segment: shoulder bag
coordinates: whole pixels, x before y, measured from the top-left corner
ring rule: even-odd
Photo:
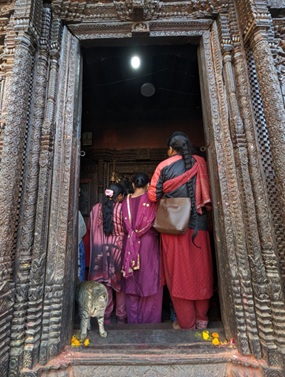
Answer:
[[[188,228],[191,210],[191,201],[189,197],[183,197],[181,198],[164,198],[160,199],[157,209],[157,213],[153,227],[160,233],[177,234],[185,234]]]

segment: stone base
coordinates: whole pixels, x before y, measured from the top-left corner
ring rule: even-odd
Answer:
[[[250,356],[246,357],[239,354],[234,345],[227,344],[220,346],[215,346],[211,343],[203,340],[201,331],[193,330],[172,330],[171,324],[162,326],[146,325],[136,325],[106,326],[108,333],[106,338],[101,339],[95,327],[89,335],[90,345],[77,347],[67,346],[60,355],[53,359],[46,366],[38,365],[32,370],[22,370],[21,377],[89,377],[93,376],[108,377],[234,377],[260,377],[268,375],[276,377],[283,376],[282,372],[277,368],[268,368],[263,361],[259,361]],[[221,341],[225,339],[222,328],[211,328],[210,332],[219,332]],[[78,329],[74,333],[78,335]]]

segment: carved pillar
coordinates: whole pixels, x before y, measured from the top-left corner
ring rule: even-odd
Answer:
[[[19,209],[21,198],[23,179],[23,172],[26,138],[30,100],[30,89],[33,65],[34,45],[33,36],[27,34],[18,28],[18,36],[16,43],[13,72],[9,84],[9,88],[6,97],[7,105],[6,109],[7,113],[5,120],[6,124],[3,133],[3,151],[0,175],[0,208],[1,213],[0,228],[0,248],[4,263],[1,267],[4,277],[7,273],[7,280],[1,287],[0,295],[7,293],[12,301],[13,295],[12,272],[14,265],[15,246],[17,233],[17,228],[19,217]],[[26,291],[24,289],[16,292],[20,301],[25,299]],[[6,311],[6,326],[11,323],[11,310]],[[25,320],[21,317],[21,321]]]
[[[43,277],[45,261],[45,248],[39,250],[35,249],[34,241],[37,237],[37,232],[35,232],[35,224],[38,196],[39,174],[40,143],[46,96],[46,82],[49,54],[48,46],[49,42],[50,14],[49,10],[43,11],[43,29],[41,34],[38,53],[34,71],[34,89],[33,89],[35,101],[31,101],[32,105],[27,147],[27,156],[25,170],[25,178],[26,180],[23,191],[23,196],[22,211],[18,231],[18,236],[16,254],[17,261],[15,274],[16,278],[16,292],[22,292],[22,294],[16,296],[15,309],[12,324],[11,349],[10,356],[10,365],[9,376],[17,376],[23,364],[23,358],[24,348],[29,350],[29,360],[30,364],[34,364],[38,361],[37,350],[39,346],[39,342],[41,329],[41,302],[43,299]],[[41,212],[47,216],[47,213]]]
[[[248,220],[247,231],[250,266],[252,273],[252,284],[254,292],[254,303],[256,310],[259,337],[261,342],[262,350],[262,357],[266,359],[270,365],[280,365],[282,362],[277,353],[282,349],[283,337],[281,333],[277,336],[278,329],[280,322],[284,323],[285,317],[284,297],[280,288],[282,284],[274,228],[271,219],[270,206],[267,195],[265,183],[263,179],[259,153],[252,108],[244,56],[239,42],[234,43],[233,56],[238,98],[240,110],[243,121],[247,143],[247,150],[249,175],[247,185],[250,183],[252,188],[252,194],[246,189],[245,196],[245,205],[247,208],[245,215]],[[278,352],[277,348],[278,343],[281,347]],[[270,323],[274,324],[272,329]]]
[[[0,185],[2,185],[0,197],[0,236],[6,237],[11,230],[12,232],[9,241],[4,239],[0,240],[0,244],[9,245],[10,249],[0,248],[0,262],[1,266],[0,281],[0,325],[2,329],[0,345],[0,376],[6,376],[8,372],[10,333],[10,329],[14,300],[13,269],[14,258],[12,250],[12,246],[15,228],[13,230],[9,229],[11,218],[9,218],[9,209],[7,209],[5,202],[8,194],[9,202],[14,201],[13,194],[11,198],[9,191],[5,193],[6,187],[13,191],[13,183],[9,180],[16,178],[13,173],[6,169],[12,156],[9,151],[9,155],[4,160],[4,165],[1,164],[1,169],[0,173],[1,181]],[[0,137],[1,141],[1,155],[4,144],[6,153],[13,144],[13,139],[11,135],[11,129],[12,125],[8,123],[8,129],[5,133],[5,128],[7,121],[7,101],[9,103],[11,86],[12,80],[11,80],[14,61],[15,43],[14,22],[14,18],[10,17],[7,21],[6,34],[4,42],[5,53],[2,54],[3,63],[1,67],[3,95],[1,103]]]
[[[53,172],[51,186],[49,232],[45,280],[42,337],[40,348],[40,362],[45,363],[53,356],[57,355],[62,348],[70,341],[73,323],[72,316],[72,310],[74,302],[75,274],[75,261],[78,247],[76,227],[77,223],[77,204],[75,185],[77,181],[78,163],[78,123],[75,119],[74,111],[77,106],[78,92],[78,75],[80,71],[80,60],[78,40],[65,28],[63,33],[62,44],[59,63],[56,107],[54,145]]]
[[[246,323],[246,330],[249,339],[252,354],[259,358],[261,357],[261,353],[257,325],[257,321],[254,303],[254,290],[251,283],[252,281],[256,282],[262,286],[266,285],[265,272],[261,256],[257,222],[256,221],[254,200],[248,166],[248,152],[243,120],[242,120],[237,99],[235,80],[233,72],[231,52],[224,49],[223,54],[224,76],[228,99],[229,107],[230,127],[234,150],[237,172],[239,179],[239,188],[241,195],[243,210],[243,219],[246,226],[244,230],[245,231],[247,252],[244,256],[247,260],[244,265],[244,268],[240,266],[242,279],[241,283],[244,287],[243,298],[248,297],[243,301]],[[256,274],[256,265],[259,266],[259,270],[260,274]],[[250,262],[254,259],[254,263]]]
[[[276,176],[276,182],[279,195],[280,203],[282,203],[282,208],[285,204],[285,161],[284,157],[285,143],[285,112],[283,100],[276,69],[268,41],[266,32],[258,28],[249,42],[253,51],[260,91],[264,108],[264,112],[266,120],[270,142],[273,161],[272,160]],[[285,218],[285,212],[283,211],[284,220]]]
[[[246,330],[248,325],[244,310],[244,304],[252,306],[252,292],[249,284],[250,278],[250,270],[248,264],[247,251],[243,220],[242,206],[231,137],[227,106],[227,99],[223,77],[222,60],[216,26],[214,23],[209,39],[203,34],[203,47],[206,59],[205,64],[209,66],[204,71],[210,76],[203,76],[208,85],[202,90],[209,99],[210,111],[210,119],[207,109],[203,108],[205,124],[210,125],[205,131],[209,162],[212,168],[210,172],[212,193],[214,198],[214,221],[216,233],[216,247],[221,296],[221,305],[223,320],[227,338],[234,336],[240,351],[244,354],[251,354],[250,340]],[[217,185],[217,173],[219,182]]]
[[[237,20],[233,15],[237,14],[234,4],[230,3],[230,9],[231,21],[230,25],[231,33],[231,38],[227,38],[230,44],[231,55],[227,52],[225,47],[224,56],[225,68],[226,72],[225,77],[229,84],[227,86],[229,94],[230,113],[238,122],[231,122],[239,127],[232,128],[238,170],[240,175],[241,189],[243,200],[244,218],[250,269],[252,278],[250,283],[253,289],[254,305],[256,312],[257,333],[261,343],[262,357],[266,359],[269,365],[282,365],[283,361],[284,335],[278,330],[280,326],[284,327],[285,314],[284,297],[282,290],[282,282],[278,257],[278,250],[275,239],[275,230],[271,218],[270,203],[268,199],[266,186],[263,176],[259,152],[256,127],[252,105],[253,95],[250,91],[248,73],[244,57],[244,48],[241,41],[239,27]],[[225,33],[221,26],[220,33],[222,45],[226,46]],[[252,329],[248,326],[247,331],[252,339]],[[260,356],[253,350],[253,354],[258,357]],[[233,62],[234,76],[231,71]]]
[[[61,35],[61,30],[60,21],[54,20],[52,24],[52,36],[49,42],[51,46],[49,60],[49,78],[45,100],[46,109],[40,109],[45,111],[45,118],[40,111],[36,120],[41,127],[39,163],[39,183],[35,221],[35,232],[33,248],[33,257],[31,266],[30,277],[29,296],[27,320],[27,334],[29,335],[26,339],[23,366],[30,369],[39,359],[39,351],[42,331],[45,325],[43,310],[45,279],[49,226],[49,217],[51,189],[53,150],[55,127],[54,120],[55,104],[57,93],[57,79],[59,52]],[[47,10],[45,21],[49,27],[50,15]],[[42,69],[46,69],[45,63],[45,59],[42,60]],[[44,100],[43,93],[39,93],[41,99]],[[40,55],[41,59],[45,55]],[[42,84],[47,85],[43,81]]]

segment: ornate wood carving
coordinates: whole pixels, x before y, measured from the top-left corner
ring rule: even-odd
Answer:
[[[242,198],[244,211],[244,220],[246,224],[247,244],[251,274],[251,279],[254,295],[254,306],[250,311],[255,317],[254,308],[259,308],[261,315],[257,316],[257,328],[248,328],[252,342],[251,351],[260,358],[260,346],[258,338],[258,333],[261,339],[261,343],[264,348],[263,355],[267,355],[268,347],[275,352],[276,346],[273,341],[273,333],[268,328],[268,319],[271,315],[270,310],[263,310],[270,307],[268,284],[271,274],[268,270],[269,278],[266,274],[267,264],[263,265],[263,260],[267,261],[267,255],[271,253],[271,258],[275,258],[276,245],[274,241],[273,229],[270,223],[270,214],[268,210],[266,192],[261,175],[256,145],[253,119],[247,80],[246,68],[243,57],[242,48],[238,35],[237,23],[232,15],[230,28],[232,34],[236,36],[231,43],[228,37],[228,30],[225,26],[225,20],[221,19],[220,38],[224,43],[224,52],[225,78],[229,101],[232,135],[235,151],[237,166],[237,171],[240,177]],[[263,229],[262,234],[268,233],[268,239],[273,240],[268,251],[269,245],[263,238],[259,239],[259,226]],[[246,317],[250,317],[249,309],[245,308]],[[233,68],[235,72],[236,84],[233,75]],[[230,51],[232,50],[233,62]],[[230,14],[234,14],[233,8]],[[259,219],[257,224],[255,218]],[[245,282],[247,286],[249,281]],[[259,268],[255,269],[258,264]]]
[[[173,1],[143,0],[136,0],[118,1],[112,0],[100,2],[95,2],[91,0],[80,2],[72,0],[68,1],[57,0],[52,2],[52,7],[55,14],[60,18],[68,22],[73,21],[80,22],[84,20],[90,22],[97,22],[101,20],[110,21],[114,20],[125,21],[131,21],[135,22],[139,21],[168,18],[204,18],[211,17],[217,13],[216,6],[220,6],[217,1],[214,3],[208,0],[195,2],[191,1],[185,1],[181,2]]]
[[[71,211],[76,208],[73,193],[75,166],[76,161],[74,153],[79,151],[74,146],[74,127],[78,127],[73,119],[74,115],[75,87],[77,68],[79,62],[78,51],[78,42],[65,27],[63,35],[58,85],[57,114],[55,120],[56,126],[54,144],[53,176],[51,183],[51,200],[49,226],[49,234],[47,254],[47,260],[45,280],[42,340],[40,350],[40,362],[45,363],[53,356],[57,355],[70,337],[72,329],[72,321],[70,317],[70,308],[72,307],[75,284],[75,252],[77,248],[77,238],[72,237],[73,253],[68,255],[71,250],[66,241],[70,235],[74,236],[77,223],[75,216],[69,217]]]
[[[284,80],[285,74],[285,26],[284,28],[285,22],[285,18],[280,18],[282,19],[273,19],[274,35],[274,42],[275,46],[273,54],[276,70],[277,68],[277,73],[281,89],[281,91],[283,98],[284,106],[285,108],[285,78]]]
[[[39,305],[42,298],[41,266],[44,262],[44,253],[40,258],[37,252],[33,253],[34,234],[39,176],[38,168],[39,164],[41,129],[45,105],[46,81],[48,58],[47,36],[49,33],[49,28],[47,19],[50,19],[50,14],[44,13],[45,20],[43,34],[44,39],[40,41],[41,46],[38,53],[38,58],[35,65],[34,84],[33,92],[38,100],[34,103],[29,125],[28,142],[26,152],[27,154],[25,172],[25,184],[23,190],[22,210],[18,229],[18,233],[16,253],[17,262],[16,277],[16,293],[15,309],[12,324],[11,349],[10,356],[10,374],[17,376],[22,363],[24,348],[24,343],[31,342],[30,348],[35,348],[37,343],[39,343],[39,335],[34,335],[40,332],[41,327],[40,324],[36,325],[37,320],[40,316],[36,309]],[[31,358],[31,364],[34,365],[37,360],[34,354]]]
[[[1,268],[3,272],[3,283],[1,287],[0,295],[7,300],[9,297],[9,303],[14,300],[14,295],[16,292],[16,297],[21,303],[25,302],[26,292],[26,288],[25,284],[14,292],[14,285],[12,284],[16,239],[19,221],[19,212],[21,200],[27,130],[29,119],[29,111],[31,91],[30,88],[34,58],[33,38],[18,27],[19,37],[14,48],[13,56],[14,60],[13,70],[9,79],[6,83],[6,87],[5,100],[6,104],[5,113],[5,126],[3,132],[3,151],[0,175],[1,176],[0,193],[1,223],[0,230],[1,258],[3,262]],[[8,333],[5,336],[5,345],[7,351],[9,340],[9,328],[11,324],[11,316],[12,312],[9,304],[9,309],[3,313],[3,319],[5,318]],[[16,24],[12,18],[12,27],[16,27]],[[10,44],[7,53],[12,46]],[[25,319],[21,317],[21,322]]]
[[[15,39],[14,26],[13,17],[12,19],[11,14],[14,8],[14,2],[13,4],[0,6],[0,36],[1,40],[0,45],[0,114],[1,118],[0,123],[0,162],[1,160],[3,144],[3,130],[5,126],[5,115],[7,111],[6,108],[5,98],[6,98],[5,94],[6,82],[8,83],[12,68],[13,64]],[[9,83],[6,87],[9,88]]]
[[[72,323],[68,315],[73,302],[73,286],[75,275],[75,251],[72,241],[76,239],[76,193],[78,170],[79,115],[75,113],[79,46],[76,37],[83,42],[93,39],[117,38],[147,35],[151,37],[190,36],[200,43],[201,88],[205,102],[203,109],[214,204],[217,255],[224,326],[228,337],[235,336],[240,352],[267,359],[269,365],[262,367],[265,375],[282,375],[279,366],[283,363],[285,336],[283,332],[285,317],[284,294],[278,259],[280,257],[283,276],[285,276],[284,229],[285,176],[284,145],[285,136],[284,99],[284,24],[281,19],[271,20],[266,1],[182,1],[137,0],[96,2],[92,1],[58,0],[48,1],[47,7],[43,12],[43,1],[7,1],[0,6],[0,71],[0,158],[3,149],[0,176],[0,258],[1,262],[0,287],[0,322],[4,336],[0,343],[0,374],[7,375],[9,346],[11,346],[9,376],[18,376],[21,368],[25,367],[24,375],[37,375],[31,370],[37,361],[45,363],[69,342]],[[251,97],[254,92],[260,100],[261,113],[265,120],[260,129],[269,135],[270,145],[266,157],[273,168],[271,187],[268,174],[263,180],[262,166],[265,154],[259,153],[258,145],[262,139],[257,129],[255,103]],[[113,155],[98,160],[98,171],[90,173],[96,178],[99,189],[105,186]],[[273,195],[268,198],[271,188],[276,191],[274,198],[282,204],[279,209],[274,208]],[[275,28],[273,56],[269,38],[273,24]],[[62,39],[61,21],[67,23],[75,38],[65,29]],[[279,228],[278,221],[271,219],[277,213],[283,221]],[[232,373],[241,374],[240,367],[232,367]],[[254,67],[253,79],[249,79],[249,67]],[[243,42],[247,50],[247,67]],[[12,328],[10,345],[10,324]]]
[[[212,146],[216,151],[221,194],[219,198],[219,204],[224,227],[222,231],[224,238],[222,248],[226,248],[226,253],[228,260],[223,260],[224,256],[217,257],[227,264],[228,272],[231,283],[231,294],[233,302],[233,318],[236,322],[235,326],[236,330],[235,335],[236,340],[242,353],[246,354],[250,353],[249,341],[246,329],[246,323],[247,319],[244,312],[243,301],[243,297],[247,297],[247,303],[252,306],[252,293],[250,288],[247,284],[250,272],[248,266],[248,262],[246,254],[246,241],[243,229],[241,206],[237,176],[230,131],[230,125],[228,121],[227,99],[224,90],[224,85],[222,73],[222,65],[221,56],[217,32],[215,27],[211,36],[211,48],[213,52],[213,63],[215,67],[215,72],[214,76],[216,91],[213,87],[212,94],[212,100],[216,107],[217,119],[213,125],[213,137]],[[219,100],[213,98],[218,90],[219,94]],[[216,251],[222,254],[222,249]],[[221,285],[224,279],[221,275]],[[215,224],[218,224],[218,215]],[[234,331],[233,326],[231,326],[231,331]]]
[[[41,338],[39,337],[45,324],[43,316],[43,307],[46,265],[48,238],[52,172],[52,166],[54,149],[55,117],[58,82],[58,75],[59,53],[61,45],[62,28],[59,20],[55,19],[50,26],[50,15],[48,11],[44,20],[44,32],[42,36],[43,47],[48,43],[49,49],[49,56],[42,55],[43,70],[47,62],[49,69],[49,79],[46,93],[46,100],[45,107],[41,110],[36,119],[40,123],[41,129],[39,163],[39,182],[37,204],[35,220],[35,231],[33,247],[33,257],[30,274],[29,300],[29,308],[27,322],[27,331],[30,336],[26,339],[23,366],[30,368],[35,362],[39,360],[39,350]],[[51,27],[51,39],[47,32],[49,27]],[[44,77],[39,76],[39,80]]]
[[[279,194],[279,199],[281,203],[285,203],[285,168],[283,154],[282,152],[285,146],[285,110],[282,95],[271,52],[266,36],[263,32],[258,31],[251,40],[251,44],[256,67],[256,71],[266,120],[270,139],[273,164],[276,176],[276,183]]]
[[[244,124],[245,129],[242,133],[237,129],[235,134],[236,140],[235,144],[240,151],[242,144],[240,144],[245,136],[247,141],[247,149],[245,159],[241,160],[242,164],[238,164],[244,172],[247,163],[249,171],[247,178],[241,176],[243,184],[240,191],[244,193],[244,219],[247,223],[248,235],[248,247],[250,266],[252,273],[252,282],[254,293],[254,304],[257,311],[257,318],[258,332],[263,350],[262,354],[272,366],[282,363],[282,341],[275,343],[274,330],[270,328],[269,323],[274,322],[277,330],[279,326],[280,316],[277,320],[277,312],[284,313],[284,299],[283,294],[280,289],[282,285],[278,261],[278,248],[275,241],[274,228],[271,221],[270,203],[266,194],[266,186],[261,173],[262,170],[259,161],[255,127],[252,114],[251,98],[247,81],[247,73],[243,56],[243,47],[240,42],[238,34],[237,22],[234,19],[234,8],[229,13],[232,19],[231,24],[233,54],[237,89],[240,111]],[[279,350],[280,356],[276,351],[276,347],[279,342],[280,347]],[[251,195],[250,183],[251,181],[253,191]],[[273,292],[279,292],[277,295]],[[278,308],[276,311],[272,308]],[[258,264],[259,268],[255,268]]]

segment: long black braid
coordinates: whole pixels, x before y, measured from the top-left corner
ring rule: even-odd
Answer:
[[[186,171],[187,170],[191,169],[195,162],[194,158],[192,156],[194,150],[188,137],[185,133],[177,131],[172,134],[168,139],[167,146],[170,147],[183,157],[185,164]],[[191,215],[193,216],[195,225],[194,232],[192,236],[192,241],[196,247],[200,247],[194,243],[194,240],[197,235],[198,231],[198,214],[196,205],[194,185],[195,183],[195,178],[186,183],[187,187],[191,200]]]
[[[102,207],[103,221],[103,228],[104,232],[107,236],[113,233],[113,212],[117,197],[121,194],[124,194],[124,188],[121,184],[115,183],[111,184],[107,191],[110,190],[114,193],[110,196],[105,195],[103,199]]]

